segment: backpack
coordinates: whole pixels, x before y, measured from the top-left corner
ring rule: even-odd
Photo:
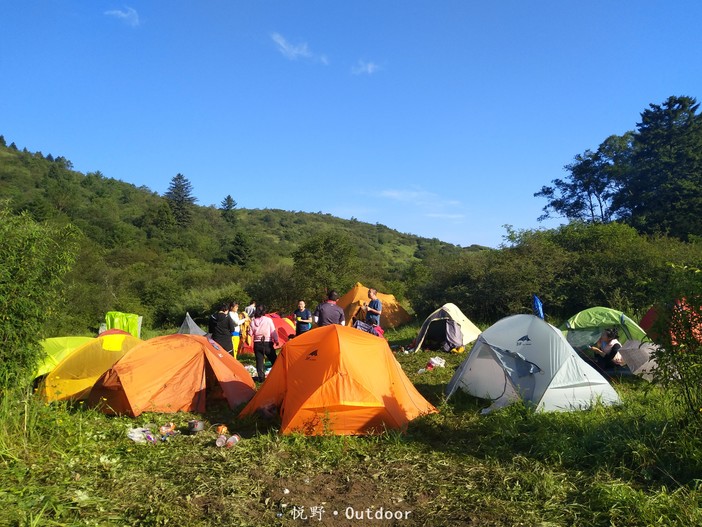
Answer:
[[[373,326],[364,322],[360,320],[355,320],[352,326],[353,327],[362,331],[381,337],[383,336],[384,332],[380,326]]]

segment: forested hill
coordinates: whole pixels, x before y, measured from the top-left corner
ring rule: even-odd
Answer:
[[[321,288],[331,286],[343,292],[356,281],[371,282],[385,288],[402,290],[403,274],[426,255],[453,254],[481,247],[460,248],[440,241],[397,232],[387,226],[337,218],[327,214],[264,209],[237,209],[234,196],[224,196],[221,208],[197,206],[190,194],[190,184],[181,174],[175,175],[165,197],[148,189],[106,177],[99,172],[84,174],[75,171],[68,159],[21,149],[0,135],[0,198],[13,213],[26,212],[39,221],[73,224],[83,232],[80,254],[68,281],[63,320],[56,323],[67,330],[95,326],[108,310],[116,309],[144,314],[146,322],[155,326],[179,323],[186,310],[203,317],[218,301],[234,298],[244,303],[254,296],[281,310],[293,305],[299,296],[319,295]],[[295,271],[294,254],[304,267],[305,257],[328,253],[340,260],[338,269],[327,269],[325,276],[313,276],[316,270]]]

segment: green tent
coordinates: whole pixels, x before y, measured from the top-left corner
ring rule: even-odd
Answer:
[[[66,357],[78,348],[90,341],[95,339],[91,337],[75,336],[70,337],[58,337],[45,339],[40,342],[45,354],[44,358],[38,365],[34,374],[34,378],[40,377],[49,373]]]
[[[560,328],[563,332],[571,346],[580,351],[596,342],[604,330],[613,328],[617,330],[619,335],[618,339],[622,344],[629,340],[644,341],[649,340],[645,332],[636,322],[620,311],[604,307],[593,307],[578,313],[567,320]]]
[[[142,317],[136,314],[126,313],[115,311],[110,311],[105,314],[106,330],[115,329],[120,329],[125,331],[137,338],[140,338],[140,334],[142,321]]]

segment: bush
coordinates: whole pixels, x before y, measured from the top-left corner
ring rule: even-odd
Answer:
[[[666,305],[670,307],[661,309],[660,336],[661,349],[655,354],[658,366],[656,372],[656,382],[671,390],[677,401],[683,405],[692,419],[702,421],[702,269],[685,266],[673,266],[673,272],[671,282],[671,295]]]
[[[62,286],[62,278],[73,262],[77,249],[78,230],[71,226],[58,227],[38,223],[25,213],[13,216],[5,205],[0,210],[0,382],[5,386],[13,384],[32,373],[42,350],[38,343],[44,335],[46,322],[62,310],[59,292]]]

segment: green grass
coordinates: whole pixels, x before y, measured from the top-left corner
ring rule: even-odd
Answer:
[[[279,436],[275,423],[238,419],[227,407],[211,408],[207,414],[143,415],[136,419],[107,417],[81,405],[44,405],[30,394],[8,391],[0,402],[0,525],[207,525],[376,525],[597,526],[702,525],[701,508],[702,447],[698,430],[686,422],[662,391],[634,378],[617,381],[616,388],[625,402],[617,408],[598,407],[586,412],[537,414],[519,404],[483,417],[478,412],[489,403],[461,394],[446,403],[442,391],[464,355],[441,354],[448,366],[421,374],[417,373],[435,353],[399,354],[397,358],[417,387],[441,412],[415,420],[404,434],[392,430],[375,437],[329,437]],[[126,437],[131,427],[175,421],[183,430],[192,418],[205,418],[208,428],[197,435],[180,434],[156,445],[134,443]],[[215,448],[215,423],[224,423],[244,438],[234,449]],[[377,514],[382,506],[384,513],[409,513],[401,520],[346,519],[348,508],[359,514]],[[395,349],[409,345],[413,332],[388,334]],[[300,518],[324,507],[321,520]]]

